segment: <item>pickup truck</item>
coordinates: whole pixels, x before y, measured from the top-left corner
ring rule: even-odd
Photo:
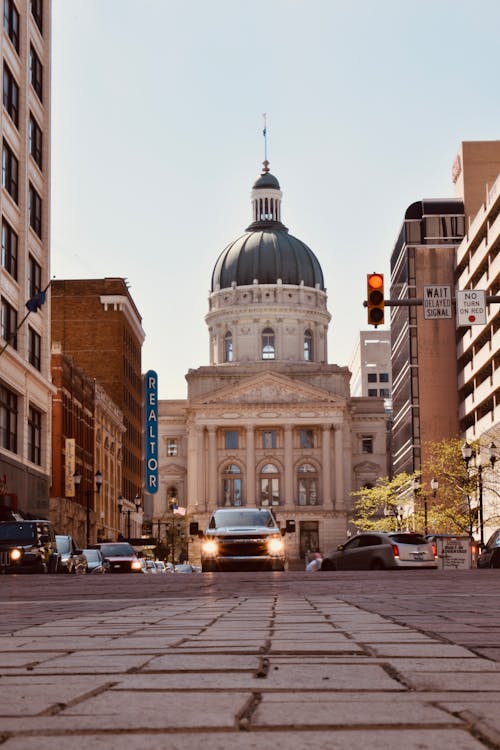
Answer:
[[[284,535],[293,528],[280,529],[271,511],[263,508],[243,508],[220,508],[213,512],[205,532],[200,532],[197,521],[190,524],[190,534],[201,536],[201,562],[202,572],[225,570],[260,569],[281,571],[285,570],[286,563]]]

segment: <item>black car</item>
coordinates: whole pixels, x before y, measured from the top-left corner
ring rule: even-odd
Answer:
[[[500,529],[497,529],[489,539],[478,557],[477,566],[479,568],[500,568]]]
[[[57,573],[60,563],[60,556],[56,545],[54,528],[47,520],[21,520],[0,523],[0,573]]]
[[[56,545],[61,557],[60,564],[60,568],[59,572],[64,573],[77,575],[86,573],[88,565],[87,560],[82,550],[78,548],[73,539],[70,535],[56,535]]]

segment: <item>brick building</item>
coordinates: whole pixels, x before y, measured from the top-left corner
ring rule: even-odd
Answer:
[[[120,497],[125,511],[135,512],[134,498],[142,497],[143,477],[143,443],[141,350],[144,339],[141,317],[132,299],[125,278],[105,278],[89,280],[57,280],[52,283],[52,340],[89,377],[94,378],[102,387],[107,395],[123,415],[123,431],[121,449],[121,475],[120,486],[115,487],[110,474],[111,467],[102,466],[98,467],[103,474],[103,489],[105,493],[112,487],[117,496],[109,499],[115,509]]]

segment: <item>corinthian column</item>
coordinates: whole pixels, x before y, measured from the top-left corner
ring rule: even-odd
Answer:
[[[197,488],[197,494],[199,507],[207,509],[204,476],[204,426],[196,425],[196,456],[197,462],[196,466]]]
[[[293,477],[293,443],[292,439],[293,435],[293,425],[284,425],[284,483],[285,505],[291,508],[294,504]]]
[[[208,503],[209,509],[215,509],[217,506],[217,460],[216,437],[216,426],[211,425],[207,428],[208,432]]]
[[[332,504],[331,491],[331,444],[330,440],[331,432],[331,424],[322,424],[322,472],[323,494],[323,505],[326,509]]]
[[[255,426],[249,423],[246,427],[246,499],[247,505],[253,506],[256,504],[255,467]]]
[[[334,425],[335,434],[334,454],[335,466],[335,500],[334,507],[338,510],[345,510],[344,485],[343,460],[343,425]]]

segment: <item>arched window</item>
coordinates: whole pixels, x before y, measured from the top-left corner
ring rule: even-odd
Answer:
[[[262,506],[268,506],[272,505],[276,506],[280,504],[280,480],[278,468],[272,464],[266,464],[261,468],[260,475],[260,502]]]
[[[223,498],[222,505],[226,507],[242,505],[242,487],[241,470],[236,464],[229,464],[224,469],[222,478],[223,482]]]
[[[268,360],[275,359],[275,337],[273,329],[268,327],[262,330],[262,360]]]
[[[299,466],[297,479],[298,485],[298,505],[318,505],[318,477],[316,468],[311,464],[305,463]]]
[[[224,338],[224,362],[233,362],[233,342],[232,335],[231,331],[227,331]]]
[[[313,361],[313,335],[311,330],[307,329],[304,333],[304,361]]]

